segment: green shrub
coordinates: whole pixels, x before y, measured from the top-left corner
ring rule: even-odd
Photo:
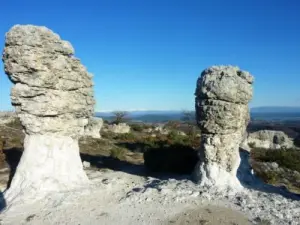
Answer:
[[[116,140],[121,141],[125,141],[132,142],[137,140],[137,138],[134,134],[130,132],[130,133],[121,134],[117,134],[114,138]]]
[[[300,147],[300,134],[294,141],[295,146]]]
[[[284,167],[288,169],[295,170],[299,172],[300,172],[300,151],[296,149],[277,150],[277,149],[273,150],[269,149],[254,148],[251,152],[251,158],[255,160],[255,161],[264,162],[276,162],[279,166]]]
[[[124,160],[125,156],[126,150],[125,150],[121,148],[113,148],[110,153],[110,156],[113,158],[121,160]]]
[[[146,127],[142,124],[133,123],[131,124],[130,125],[131,129],[134,131],[138,132],[142,132],[145,128]]]
[[[159,148],[155,148],[147,150],[144,154],[144,163],[147,169],[152,172],[170,172],[184,174],[191,174],[198,160],[197,153],[193,148],[187,146],[179,145],[174,145],[172,146],[162,146]]]
[[[107,139],[114,139],[116,136],[116,134],[110,131],[104,131],[106,132],[101,132],[101,137]]]
[[[19,118],[17,117],[15,118],[10,122],[5,125],[8,127],[12,127],[10,128],[18,129],[22,130],[23,128],[23,127]]]

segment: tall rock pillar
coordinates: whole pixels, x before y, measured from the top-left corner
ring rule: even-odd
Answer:
[[[201,139],[201,145],[199,151],[199,161],[194,172],[194,177],[197,182],[205,186],[212,186],[225,187],[230,186],[234,188],[242,187],[236,176],[238,167],[240,163],[239,146],[242,141],[245,130],[250,118],[249,113],[248,104],[252,97],[252,85],[254,78],[248,72],[242,71],[237,67],[229,66],[213,66],[203,71],[197,82],[195,106],[196,108],[196,116],[198,125],[202,132]]]
[[[3,60],[6,73],[14,85],[11,91],[11,101],[23,126],[26,136],[24,142],[24,151],[9,189],[5,194],[6,201],[11,201],[17,197],[36,198],[40,195],[53,191],[66,191],[88,184],[88,178],[84,172],[79,153],[78,139],[84,132],[84,128],[87,124],[94,111],[94,103],[92,77],[78,59],[74,57],[74,49],[69,42],[61,40],[59,36],[47,28],[29,25],[16,25],[6,34],[5,47],[3,55]]]

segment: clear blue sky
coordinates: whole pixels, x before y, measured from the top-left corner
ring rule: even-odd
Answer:
[[[0,43],[4,47],[4,34],[15,24],[28,24],[43,25],[48,27],[73,44],[76,55],[94,76],[96,101],[97,100],[96,110],[117,110],[148,109],[169,110],[194,109],[194,91],[197,78],[203,69],[214,64],[230,64],[237,65],[253,74],[256,78],[255,93],[251,106],[300,106],[300,0],[185,0],[93,0],[86,0],[82,1],[74,0],[16,0],[1,2]],[[11,85],[1,68],[0,73],[0,110],[11,109],[9,93]]]

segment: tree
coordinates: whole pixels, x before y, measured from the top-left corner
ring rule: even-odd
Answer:
[[[182,121],[183,121],[191,125],[192,123],[194,126],[195,122],[195,112],[193,111],[183,110],[182,113],[182,119],[181,117]]]
[[[184,121],[188,126],[188,135],[194,137],[194,136],[196,132],[196,128],[195,125],[196,127],[195,112],[193,111],[183,110],[182,113],[182,119],[181,117],[182,121]]]
[[[113,123],[116,124],[118,124],[126,121],[126,118],[124,117],[128,116],[128,112],[124,111],[115,111],[113,112],[114,118]]]

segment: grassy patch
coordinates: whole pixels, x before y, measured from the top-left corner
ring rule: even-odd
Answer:
[[[115,159],[124,160],[125,160],[125,158],[126,150],[125,150],[121,148],[113,148],[110,153],[110,156]]]
[[[273,150],[269,149],[269,150],[257,148],[256,148],[251,151],[251,158],[259,162],[276,162],[280,167],[284,167],[291,170],[295,170],[299,172],[300,172],[300,151],[296,149],[278,150]]]
[[[251,164],[257,176],[259,177],[267,183],[277,186],[284,186],[292,192],[300,193],[300,151],[295,149],[281,150],[273,150],[254,148],[251,152]],[[269,163],[275,162],[279,166],[272,167]]]

